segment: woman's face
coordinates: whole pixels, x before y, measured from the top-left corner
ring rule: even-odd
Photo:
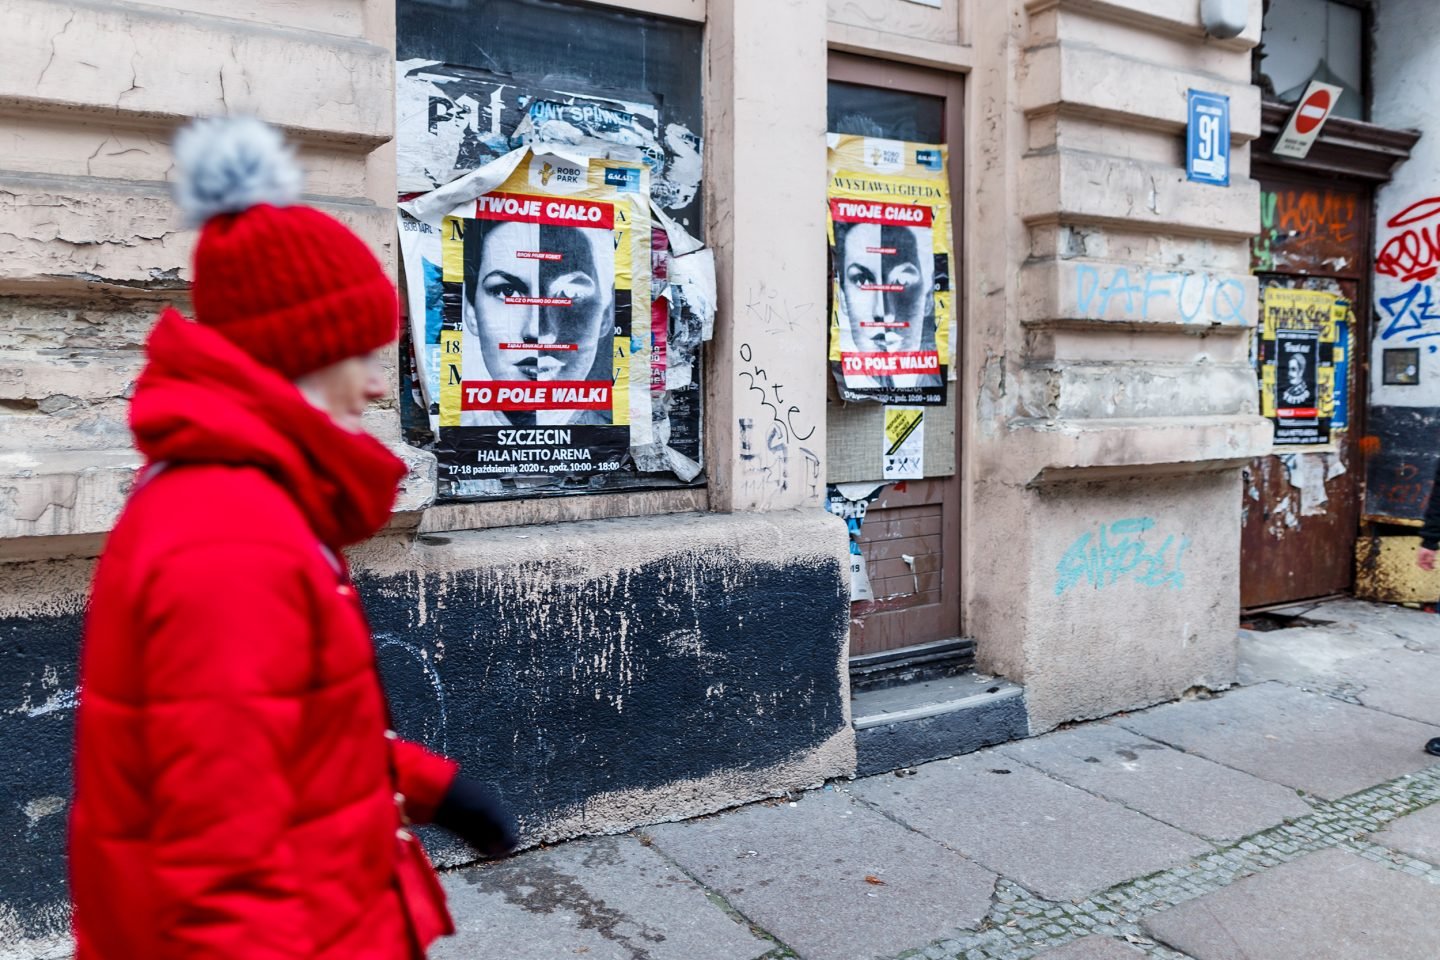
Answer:
[[[297,378],[296,385],[311,404],[324,411],[343,429],[356,433],[361,432],[364,413],[372,401],[382,398],[388,394],[388,383],[379,350],[366,355],[347,358]]]
[[[909,228],[860,223],[849,227],[843,239],[841,285],[851,332],[857,350],[861,352],[919,351],[930,289],[915,231]]]
[[[474,335],[478,338],[489,375],[496,380],[580,381],[588,379],[609,317],[611,290],[603,284],[590,243],[582,230],[512,222],[487,223],[473,296]]]

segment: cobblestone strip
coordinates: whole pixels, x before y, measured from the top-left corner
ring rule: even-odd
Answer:
[[[1440,886],[1440,866],[1424,863],[1369,841],[1368,836],[1390,822],[1440,800],[1440,769],[1439,765],[1335,801],[1312,799],[1314,812],[1262,832],[1171,869],[1123,883],[1079,903],[1048,901],[1003,878],[997,884],[991,911],[976,934],[945,940],[901,954],[897,960],[1026,960],[1082,936],[1097,934],[1127,940],[1156,960],[1186,960],[1186,956],[1149,940],[1139,924],[1145,917],[1221,889],[1238,880],[1324,848],[1342,846],[1390,868],[1421,876]]]

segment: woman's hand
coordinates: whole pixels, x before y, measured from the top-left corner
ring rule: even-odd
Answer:
[[[435,813],[433,822],[457,835],[484,856],[493,858],[503,856],[515,849],[519,841],[518,831],[514,817],[496,792],[484,784],[456,776]]]

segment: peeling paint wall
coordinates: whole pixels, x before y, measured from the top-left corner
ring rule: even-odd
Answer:
[[[393,5],[385,0],[319,0],[305,4],[260,0],[237,12],[190,0],[147,4],[95,2],[78,6],[46,0],[18,0],[6,6],[6,30],[0,38],[0,154],[5,157],[0,174],[0,505],[0,542],[29,537],[89,538],[67,546],[91,554],[119,511],[136,465],[126,426],[127,401],[139,371],[145,334],[164,303],[186,307],[193,232],[184,229],[168,195],[173,130],[194,116],[246,111],[283,126],[298,145],[311,199],[358,230],[389,261],[393,215],[375,201],[393,202],[394,175],[385,146],[393,123]],[[385,422],[380,434],[398,437],[398,423]]]
[[[360,581],[402,730],[461,760],[468,774],[495,780],[518,811],[527,841],[548,841],[694,815],[854,771],[854,751],[846,687],[848,569],[840,566],[847,530],[830,515],[808,511],[758,515],[689,515],[425,536],[412,545],[376,544]]]

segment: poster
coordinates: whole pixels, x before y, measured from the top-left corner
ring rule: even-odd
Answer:
[[[496,497],[550,491],[615,489],[653,484],[647,474],[688,483],[702,475],[702,344],[712,336],[716,301],[713,252],[686,229],[700,222],[703,142],[668,114],[664,99],[650,91],[600,91],[572,81],[541,82],[428,59],[397,62],[397,151],[401,205],[398,227],[406,291],[413,403],[401,406],[407,438],[437,454],[441,461],[440,494],[443,498]],[[527,260],[529,292],[511,291],[508,299],[479,299],[465,287],[465,252],[450,213],[490,192],[539,197],[564,196],[607,202],[602,195],[578,191],[571,169],[578,166],[611,178],[603,187],[626,196],[617,210],[638,209],[611,233],[616,272],[611,298],[547,296],[566,251],[540,249],[570,241],[573,258],[588,254],[593,264],[579,274],[602,291],[607,259],[576,224],[531,222],[523,251],[518,224],[474,214],[453,218],[480,223],[471,242],[479,251],[515,247],[514,252],[560,256]],[[498,435],[476,432],[500,427],[500,421],[570,429],[569,441],[547,434],[569,451],[512,449],[480,464],[478,447],[498,442]],[[610,407],[600,399],[607,348],[591,343],[607,309],[611,316]],[[495,382],[514,375],[561,385],[523,391],[477,386],[468,394],[459,384]],[[521,157],[544,157],[539,186],[520,171]],[[526,325],[553,328],[554,347],[524,337]],[[627,287],[626,263],[651,281]],[[626,405],[618,398],[649,386],[645,399]],[[520,339],[500,339],[502,318]],[[621,248],[613,245],[633,225],[633,235]],[[472,271],[484,253],[471,250]],[[529,307],[535,315],[522,320],[517,312]],[[513,409],[520,402],[538,409]]]
[[[885,485],[873,483],[848,483],[827,485],[826,507],[827,511],[845,520],[849,531],[850,602],[874,600],[873,592],[868,576],[867,565],[861,549],[860,538],[863,524],[869,505],[879,497]]]
[[[832,269],[829,359],[842,400],[916,405],[944,405],[954,365],[952,235],[946,147],[832,133],[829,143],[828,227]]]
[[[440,476],[461,493],[501,492],[495,481],[560,478],[578,480],[619,470],[631,447],[653,443],[652,374],[651,222],[645,165],[590,158],[575,159],[521,149],[483,168],[473,178],[405,204],[401,227],[413,340],[426,346],[417,356],[421,389],[433,402]]]
[[[883,426],[884,430],[882,476],[886,480],[924,479],[924,408],[888,406],[884,409]]]
[[[1274,422],[1276,447],[1311,449],[1332,447],[1335,432],[1346,428],[1349,321],[1349,302],[1335,294],[1323,291],[1270,287],[1265,289],[1258,357],[1261,368],[1262,414]]]

